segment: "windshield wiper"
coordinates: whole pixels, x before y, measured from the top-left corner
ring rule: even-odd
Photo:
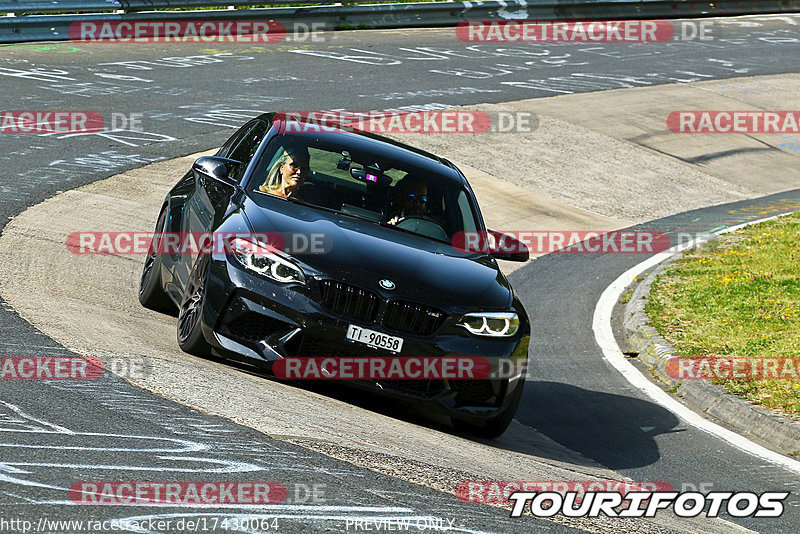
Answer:
[[[439,243],[451,244],[449,241],[441,240],[425,234],[423,234],[406,229],[400,228],[395,224],[390,224],[387,222],[376,222],[381,226],[387,228],[391,228],[395,230],[400,231],[412,235],[432,240]]]

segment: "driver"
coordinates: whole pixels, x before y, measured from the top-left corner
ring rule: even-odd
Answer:
[[[409,173],[395,185],[394,189],[395,195],[394,201],[387,217],[386,223],[394,225],[410,215],[427,215],[426,210],[426,206],[428,199],[428,189],[426,181],[420,177]]]
[[[281,155],[274,163],[267,174],[265,182],[259,187],[260,191],[283,197],[290,197],[304,184],[309,172],[309,156],[308,149],[301,145],[286,145]]]

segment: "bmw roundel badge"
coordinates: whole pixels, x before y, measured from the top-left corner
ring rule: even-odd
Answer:
[[[394,282],[390,280],[386,279],[384,279],[379,281],[379,285],[383,288],[389,290],[394,290],[396,286]]]

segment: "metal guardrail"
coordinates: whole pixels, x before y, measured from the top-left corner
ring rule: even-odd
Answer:
[[[164,21],[243,20],[256,21],[275,20],[287,25],[294,23],[323,24],[325,29],[385,28],[452,26],[463,20],[500,20],[517,19],[540,20],[586,20],[679,18],[796,12],[800,11],[800,0],[721,0],[702,2],[690,0],[518,0],[454,1],[415,3],[301,6],[225,10],[229,6],[323,2],[327,0],[263,0],[258,2],[197,0],[37,0],[0,0],[0,13],[57,13],[61,14],[10,16],[0,17],[0,43],[67,40],[69,24],[81,21]],[[192,7],[217,6],[220,10],[156,11],[152,9]],[[64,14],[68,4],[71,14]],[[33,6],[37,6],[35,11],[27,11]]]
[[[119,7],[113,7],[112,4],[119,4],[116,2],[109,2],[105,0],[95,0],[65,1],[58,0],[50,1],[46,0],[38,1],[16,1],[12,0],[0,2],[0,13],[29,13],[33,12],[42,13],[72,13],[95,12],[114,9],[119,9]]]
[[[7,0],[0,2],[0,13],[11,13],[15,14],[28,13],[85,13],[121,10],[127,12],[165,9],[207,7],[216,7],[224,9],[230,6],[239,7],[246,7],[256,5],[285,4],[330,4],[332,0],[266,0],[262,1],[242,0],[97,0]]]

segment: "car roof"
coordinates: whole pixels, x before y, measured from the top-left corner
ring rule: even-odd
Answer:
[[[285,132],[286,121],[277,113],[268,113],[258,117],[272,123],[272,127],[280,134],[320,141],[348,147],[356,151],[373,154],[381,159],[401,161],[420,170],[434,173],[462,184],[466,183],[463,176],[450,161],[423,150],[397,141],[387,137],[363,131],[338,129],[334,131],[323,131],[311,127],[305,132]],[[310,122],[302,119],[297,121],[318,127],[318,123]]]

